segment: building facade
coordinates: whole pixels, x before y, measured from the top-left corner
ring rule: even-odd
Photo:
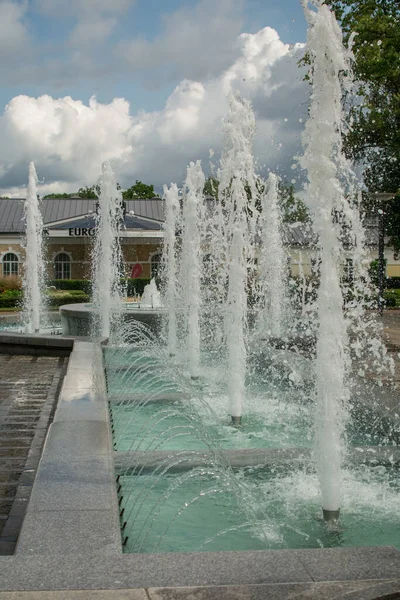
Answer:
[[[91,275],[92,254],[95,231],[95,200],[78,198],[62,199],[49,198],[42,200],[41,205],[43,220],[48,279],[88,279]],[[157,274],[161,258],[163,235],[164,207],[162,198],[140,200],[127,200],[126,215],[120,238],[123,257],[122,269],[127,277],[148,279]],[[24,199],[0,199],[0,276],[22,275],[25,254],[24,243],[25,228],[24,215]],[[289,224],[284,227],[283,235],[290,269],[293,276],[298,276],[300,271],[307,275],[311,274],[316,257],[315,250],[316,236],[309,224]],[[366,228],[366,240],[371,261],[378,259],[378,233],[375,221],[369,221]],[[390,277],[400,277],[400,260],[387,245],[385,249],[386,275]],[[350,254],[342,268],[352,271],[353,267]]]
[[[95,231],[95,201],[81,198],[55,199],[48,198],[41,201],[41,208],[44,226],[43,235],[48,279],[88,279],[91,275],[92,254]],[[127,200],[127,212],[120,239],[123,258],[123,268],[127,277],[134,275],[140,278],[148,279],[157,271],[160,260],[163,234],[162,227],[164,217],[162,200],[158,198],[143,200]],[[24,239],[25,233],[24,210],[24,199],[0,199],[0,276],[21,275],[25,256]]]

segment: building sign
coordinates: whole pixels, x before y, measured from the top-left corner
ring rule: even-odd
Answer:
[[[95,236],[95,228],[93,227],[85,228],[87,227],[76,227],[72,228],[69,228],[69,236],[72,237],[91,237]]]

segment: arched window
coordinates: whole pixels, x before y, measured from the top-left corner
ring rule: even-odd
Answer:
[[[18,276],[19,270],[19,261],[18,257],[15,253],[9,252],[4,255],[2,260],[3,268],[3,276]]]
[[[71,260],[69,255],[65,253],[61,252],[61,253],[57,254],[54,260],[55,275],[55,279],[71,279]]]
[[[157,278],[161,276],[161,263],[162,255],[158,253],[154,254],[151,258],[151,278]]]

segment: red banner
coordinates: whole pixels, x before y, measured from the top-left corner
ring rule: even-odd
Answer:
[[[141,264],[139,263],[137,263],[132,267],[131,278],[139,278],[143,271],[143,268]]]

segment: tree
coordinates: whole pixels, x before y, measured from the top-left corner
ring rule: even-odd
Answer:
[[[76,195],[78,195],[74,193],[60,193],[56,194],[50,194],[43,196],[43,199],[51,198],[52,199],[59,199],[70,198]]]
[[[211,196],[217,199],[218,201],[218,198],[219,180],[214,177],[209,176],[206,180],[204,185],[203,192],[206,196]]]
[[[278,189],[283,222],[287,223],[302,222],[306,222],[310,221],[310,217],[308,209],[302,200],[295,196],[295,187],[291,184],[289,185],[280,181],[279,184]]]
[[[346,42],[354,30],[357,34],[354,39],[353,51],[355,56],[354,73],[360,84],[356,101],[350,109],[348,114],[349,130],[344,140],[347,156],[357,162],[366,166],[364,177],[368,192],[396,192],[400,190],[400,6],[399,0],[331,0],[330,4],[341,24]],[[396,251],[400,251],[400,197],[382,207],[385,212],[386,230]]]
[[[94,185],[90,187],[86,186],[84,188],[80,188],[77,195],[82,198],[87,199],[98,199],[98,197],[100,193],[100,189],[99,185]]]
[[[122,192],[123,197],[126,201],[126,199],[150,199],[155,197],[159,197],[154,190],[154,185],[149,185],[145,184],[138,180],[137,179],[135,184],[126,190]]]

